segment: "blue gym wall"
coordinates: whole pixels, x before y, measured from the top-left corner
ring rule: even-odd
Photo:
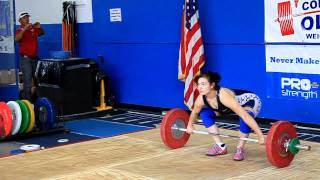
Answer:
[[[168,108],[187,108],[183,103],[183,94],[184,84],[177,80],[178,67],[178,58],[183,0],[137,0],[133,1],[117,0],[92,0],[93,23],[82,23],[78,25],[80,56],[94,58],[100,65],[101,70],[109,75],[112,81],[112,88],[119,103]],[[264,0],[244,0],[240,1],[230,0],[200,0],[200,17],[205,48],[206,62],[203,70],[210,70],[219,72],[222,76],[221,85],[226,87],[251,90],[255,92],[261,97],[263,104],[262,111],[259,117],[280,120],[285,120],[315,124],[320,124],[318,118],[320,113],[317,109],[318,103],[314,103],[292,100],[284,100],[268,98],[266,92],[266,80],[264,29]],[[61,49],[61,25],[45,25],[46,35],[40,40],[40,57],[48,57],[50,50]],[[122,22],[109,22],[109,8],[122,8]],[[103,62],[99,61],[99,56],[104,58]]]
[[[104,71],[111,76],[113,87],[119,102],[124,103],[167,108],[179,107],[184,108],[183,99],[183,92],[184,84],[177,80],[177,70],[182,10],[183,0],[164,0],[160,1],[154,0],[125,1],[113,0],[108,1],[96,0],[93,3],[93,24],[80,24],[80,31],[81,43],[80,49],[81,55],[97,59],[98,55],[104,56],[105,62],[101,66]],[[303,101],[283,100],[267,98],[266,89],[266,78],[264,32],[264,0],[255,1],[249,0],[238,1],[232,0],[199,0],[200,6],[200,15],[205,48],[206,62],[204,70],[218,71],[223,76],[221,85],[233,88],[248,89],[254,91],[262,98],[263,106],[262,111],[259,117],[300,122],[319,124],[318,118],[320,114],[317,110],[317,103],[308,103]],[[108,12],[109,8],[121,8],[123,22],[110,22]]]

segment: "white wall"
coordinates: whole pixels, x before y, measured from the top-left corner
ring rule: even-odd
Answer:
[[[34,22],[38,21],[42,24],[61,24],[63,12],[62,7],[62,3],[66,0],[15,0],[16,20],[18,17],[19,13],[25,11],[29,13],[31,16],[29,21]],[[75,1],[77,5],[76,11],[77,15],[77,22],[82,23],[89,23],[93,22],[92,13],[92,0],[75,0]],[[19,23],[17,19],[15,24],[19,25]]]

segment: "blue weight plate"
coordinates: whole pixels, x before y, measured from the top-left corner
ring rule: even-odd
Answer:
[[[48,129],[47,125],[47,121],[51,121],[50,119],[52,116],[52,111],[47,103],[43,98],[38,98],[34,105],[35,117],[36,120],[35,125],[36,125],[35,127],[41,131],[41,130],[45,130]]]
[[[56,120],[56,112],[54,106],[48,98],[43,98],[43,100],[47,106],[49,108],[46,110],[50,111],[50,116],[47,121],[46,123],[46,127],[50,129],[54,127]]]

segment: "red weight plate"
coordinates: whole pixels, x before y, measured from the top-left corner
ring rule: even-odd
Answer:
[[[6,136],[5,133],[4,123],[2,115],[0,113],[0,138],[4,138]]]
[[[289,166],[294,157],[294,155],[287,150],[284,146],[285,143],[291,139],[297,137],[296,129],[295,128],[290,122],[286,121],[278,121],[271,127],[267,137],[266,144],[266,149],[267,157],[270,163],[274,166],[281,168]]]
[[[186,144],[190,136],[190,135],[182,131],[177,130],[173,130],[172,128],[174,124],[181,128],[186,128],[189,120],[189,115],[186,111],[179,109],[173,109],[169,111],[168,111],[166,115],[163,118],[161,126],[161,137],[164,143],[165,144],[169,147],[174,149],[182,147]]]
[[[8,105],[4,102],[0,102],[0,113],[3,119],[3,123],[2,125],[4,129],[5,133],[5,136],[9,136],[10,132],[11,134],[12,126],[12,114],[11,110]]]

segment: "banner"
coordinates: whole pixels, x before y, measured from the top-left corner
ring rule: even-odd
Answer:
[[[265,42],[269,43],[276,42],[282,42],[315,43],[319,43],[320,37],[320,1],[318,0],[265,0]]]
[[[14,53],[14,37],[13,28],[14,30],[13,23],[14,25],[13,16],[13,0],[0,0],[0,53]]]
[[[320,79],[320,47],[312,45],[266,45],[266,61],[267,83],[267,98],[277,98],[297,100],[310,101],[320,101],[320,95],[318,91]]]
[[[310,45],[266,45],[266,72],[283,72],[292,73],[313,74],[320,74],[320,46]]]
[[[319,88],[320,76],[312,74],[302,74],[282,73],[267,73],[267,82],[268,80],[267,89],[267,98],[274,98],[294,100],[308,101],[313,102],[317,101],[318,103],[320,100],[320,95]]]

